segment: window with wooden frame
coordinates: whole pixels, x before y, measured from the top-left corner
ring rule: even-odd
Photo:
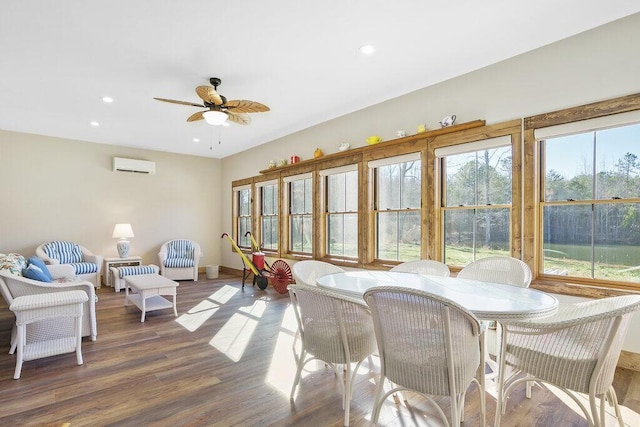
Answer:
[[[597,282],[640,283],[640,110],[535,129],[534,135],[538,145],[540,161],[539,226],[537,238],[539,242],[539,273],[544,276],[563,276],[562,281],[571,278]]]
[[[422,177],[420,152],[408,154],[381,159],[368,162],[368,166],[372,172],[373,180],[373,195],[375,238],[375,258],[379,260],[400,261],[407,261],[421,259],[421,217]]]
[[[234,216],[235,222],[234,227],[236,232],[235,241],[240,248],[250,250],[252,249],[250,237],[247,235],[247,232],[252,232],[252,194],[251,185],[246,185],[237,187],[233,188],[234,196]]]
[[[312,173],[298,175],[285,177],[283,180],[286,187],[286,200],[288,220],[288,252],[293,254],[306,255],[313,255],[313,182]]]
[[[323,217],[326,256],[331,257],[358,259],[359,224],[358,201],[358,164],[333,168],[319,171],[322,180],[323,190]]]
[[[633,251],[638,247],[627,243],[635,237],[634,228],[625,230],[624,242],[620,239],[622,228],[634,220],[640,200],[637,190],[627,191],[627,187],[637,176],[634,172],[634,156],[638,155],[639,140],[632,141],[629,149],[624,149],[629,134],[640,120],[635,118],[640,112],[640,93],[620,97],[524,118],[524,211],[528,214],[523,217],[523,259],[531,266],[534,276],[533,286],[546,291],[589,297],[603,297],[621,294],[619,290],[640,291],[640,261]],[[566,220],[585,223],[585,228],[570,240],[567,235],[567,229],[579,230]],[[566,245],[582,248],[568,254],[560,245],[561,238]],[[616,252],[622,252],[632,266],[622,264]],[[563,155],[565,164],[559,167],[556,156]],[[568,219],[565,211],[574,210],[575,216]],[[571,174],[565,171],[571,167]]]
[[[480,258],[491,256],[509,256],[511,245],[512,173],[512,144],[510,135],[439,148],[435,149],[435,156],[440,161],[441,181],[441,201],[440,205],[443,236],[444,263],[455,266],[463,266]]]
[[[278,180],[257,182],[255,185],[259,201],[257,205],[258,210],[257,215],[259,229],[257,238],[261,249],[267,252],[277,252],[279,248],[279,205],[280,205]]]

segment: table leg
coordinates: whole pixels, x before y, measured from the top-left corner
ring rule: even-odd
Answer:
[[[141,322],[142,324],[145,320],[146,308],[146,302],[145,293],[144,291],[140,291],[139,293],[141,298],[142,312],[141,318]]]
[[[173,299],[173,305],[174,313],[175,317],[178,317],[177,312],[177,306],[176,302],[177,296],[174,292]]]

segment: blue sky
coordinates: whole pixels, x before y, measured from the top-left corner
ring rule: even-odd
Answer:
[[[582,173],[586,170],[591,171],[593,158],[593,132],[549,139],[546,145],[546,170],[548,171],[552,169],[569,179]],[[617,161],[627,153],[633,153],[640,159],[640,124],[627,126],[598,131],[596,138],[596,165],[597,171],[608,170],[615,170]]]

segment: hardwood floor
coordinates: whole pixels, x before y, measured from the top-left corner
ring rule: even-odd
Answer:
[[[321,363],[311,368],[303,378],[294,403],[288,402],[295,369],[292,347],[296,321],[289,309],[289,299],[269,287],[264,291],[248,286],[242,291],[239,277],[221,275],[219,279],[182,282],[178,289],[178,319],[170,309],[148,313],[145,323],[140,323],[140,312],[133,306],[123,307],[124,292],[115,293],[112,288],[101,287],[97,304],[98,338],[97,342],[83,341],[84,365],[77,367],[73,353],[24,363],[21,380],[12,380],[16,356],[7,354],[13,314],[3,304],[0,309],[0,426],[58,426],[68,422],[72,426],[281,426],[341,426],[343,422],[339,384],[336,376]],[[502,426],[587,426],[586,420],[547,389],[537,386],[531,399],[524,398],[524,390],[513,392]],[[391,426],[440,425],[432,409],[418,396],[405,392],[410,403],[397,405],[390,398],[384,405],[379,424]],[[640,373],[618,368],[615,385],[627,425],[640,425]],[[368,369],[361,369],[355,388],[351,411],[351,426],[369,426],[376,378]],[[479,426],[477,389],[467,394],[465,425]],[[487,391],[487,423],[493,425],[495,398]],[[448,409],[446,398],[437,400]]]

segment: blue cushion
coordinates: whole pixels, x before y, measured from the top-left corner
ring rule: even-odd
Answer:
[[[26,268],[22,270],[23,276],[33,280],[44,282],[51,282],[51,279],[46,275],[42,269],[38,267],[33,263]]]
[[[53,278],[51,274],[45,264],[43,260],[35,256],[31,256],[27,261],[27,266],[32,265],[34,265],[42,270],[43,273],[47,276],[48,280],[46,281],[51,282]]]

